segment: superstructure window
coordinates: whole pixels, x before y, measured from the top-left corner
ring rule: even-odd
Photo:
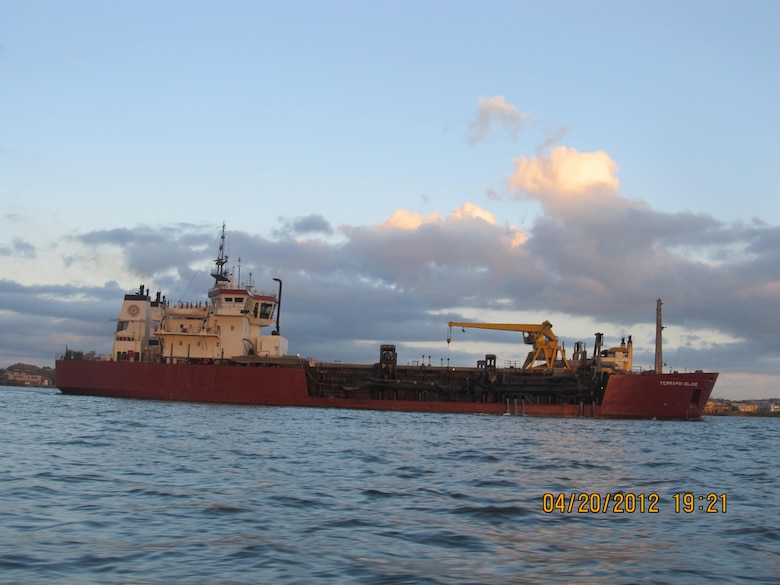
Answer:
[[[116,331],[119,332],[126,330],[128,328],[129,322],[127,321],[118,321]]]

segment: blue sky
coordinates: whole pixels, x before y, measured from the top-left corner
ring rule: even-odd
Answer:
[[[780,11],[777,2],[127,2],[62,2],[0,0],[0,304],[0,367],[19,361],[49,365],[63,346],[108,351],[121,295],[142,282],[174,299],[204,299],[215,236],[224,220],[230,229],[231,256],[265,288],[285,278],[285,331],[291,351],[324,359],[374,361],[380,343],[395,342],[409,361],[423,355],[469,363],[488,351],[510,360],[525,352],[511,337],[471,332],[443,345],[448,319],[532,322],[550,319],[568,346],[601,330],[613,341],[633,333],[639,365],[651,366],[655,298],[664,297],[667,366],[721,371],[715,395],[738,398],[778,396],[780,337],[780,213],[777,139],[779,127],[776,25]]]

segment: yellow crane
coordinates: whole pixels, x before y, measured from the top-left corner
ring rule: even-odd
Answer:
[[[549,321],[545,321],[541,324],[497,324],[462,322],[449,322],[450,332],[452,327],[471,328],[523,332],[524,343],[533,346],[533,351],[529,352],[522,369],[527,370],[551,370],[555,367],[559,356],[564,369],[570,370],[571,366],[566,357],[565,350],[558,343],[558,337],[552,332],[552,325]],[[451,332],[447,340],[448,345],[451,341]]]

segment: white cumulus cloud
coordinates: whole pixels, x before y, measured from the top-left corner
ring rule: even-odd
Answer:
[[[510,189],[523,191],[526,195],[540,199],[549,198],[571,197],[586,194],[595,190],[615,194],[619,188],[619,181],[615,175],[617,171],[617,163],[604,151],[580,152],[573,148],[559,146],[551,149],[548,155],[529,157],[522,156],[514,160],[515,170],[509,182]]]

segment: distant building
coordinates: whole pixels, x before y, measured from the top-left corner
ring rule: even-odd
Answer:
[[[738,416],[742,415],[749,416],[775,416],[780,414],[780,403],[775,400],[753,400],[733,401],[720,398],[716,398],[707,402],[704,410],[704,414],[714,416],[733,415]]]
[[[18,363],[9,367],[0,377],[0,384],[12,386],[43,387],[53,387],[52,368],[41,368],[37,366],[26,364]]]
[[[706,415],[713,415],[726,414],[734,411],[734,405],[729,401],[718,399],[708,401],[705,406],[704,413]]]

